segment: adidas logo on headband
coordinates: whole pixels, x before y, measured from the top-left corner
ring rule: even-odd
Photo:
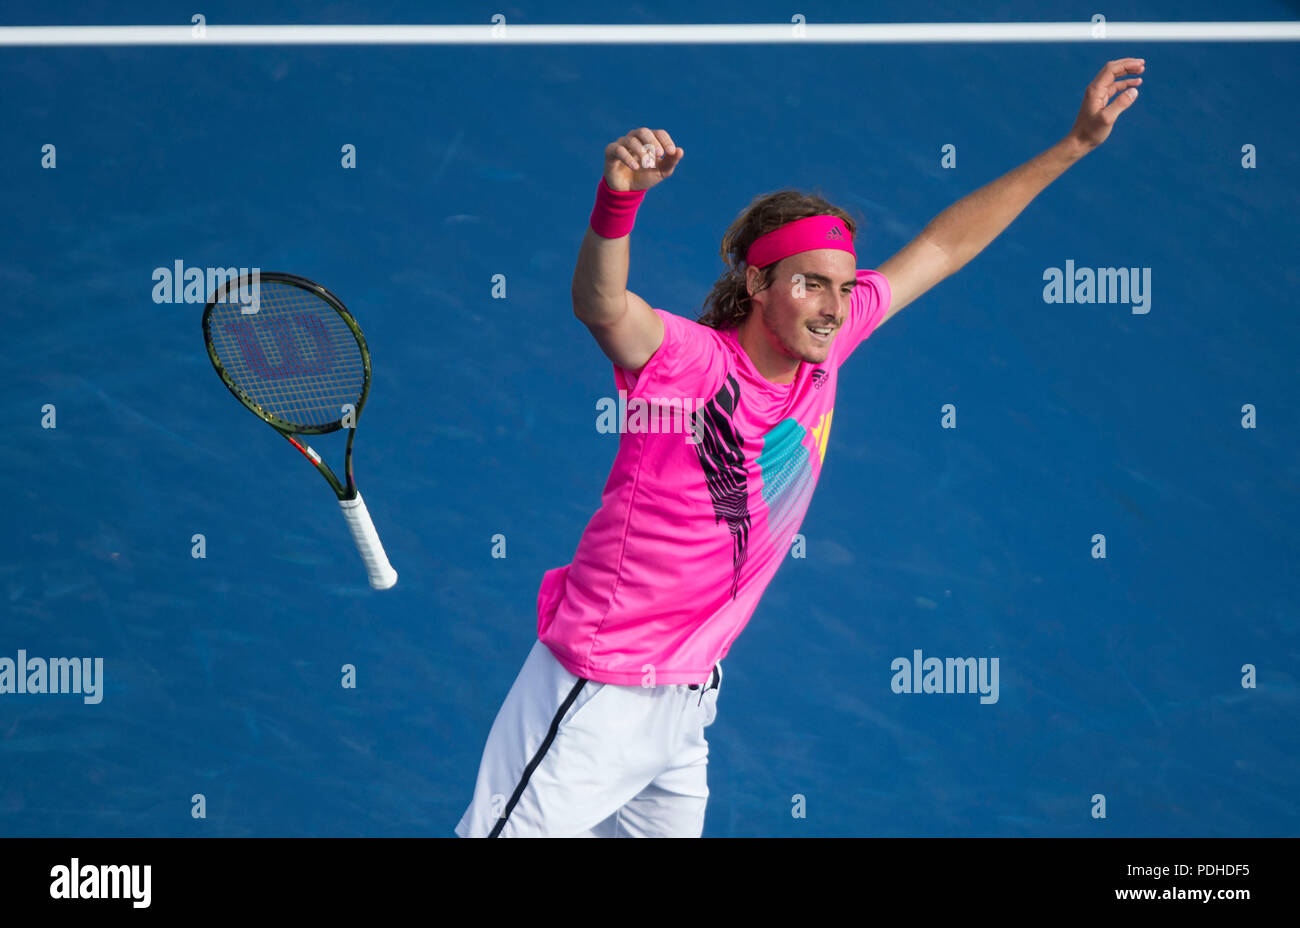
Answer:
[[[758,237],[747,249],[745,261],[749,266],[764,267],[791,255],[805,251],[832,248],[846,251],[856,256],[848,231],[837,216],[819,214],[790,222]]]

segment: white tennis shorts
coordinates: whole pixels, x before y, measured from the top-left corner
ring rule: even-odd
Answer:
[[[708,794],[706,779],[708,748],[703,729],[714,721],[721,680],[720,662],[708,684],[693,687],[683,684],[650,687],[607,684],[581,678],[566,670],[540,640],[532,648],[492,725],[479,768],[473,800],[454,831],[461,837],[700,837]]]

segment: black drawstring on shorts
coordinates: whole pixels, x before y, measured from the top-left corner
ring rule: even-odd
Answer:
[[[698,689],[701,691],[697,706],[702,705],[702,699],[705,692],[717,686],[719,676],[716,664],[712,671],[708,684],[702,687],[698,684],[691,684],[687,687],[692,690]]]

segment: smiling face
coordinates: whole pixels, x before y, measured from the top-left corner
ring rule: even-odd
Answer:
[[[818,249],[797,254],[781,260],[774,268],[772,285],[753,294],[754,310],[741,326],[741,340],[764,375],[775,382],[787,382],[793,378],[800,362],[821,363],[826,360],[832,343],[848,316],[851,294],[857,285],[855,257],[840,249]],[[746,280],[752,292],[761,286],[761,271],[749,267]]]

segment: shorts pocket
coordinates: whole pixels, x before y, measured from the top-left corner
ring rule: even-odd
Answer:
[[[561,721],[560,729],[563,729],[575,723],[602,694],[609,684],[588,679],[583,686],[574,702]],[[574,679],[575,683],[579,679],[575,675]]]

